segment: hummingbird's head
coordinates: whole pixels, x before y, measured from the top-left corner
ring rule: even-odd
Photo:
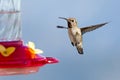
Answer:
[[[60,17],[58,18],[66,20],[68,24],[68,28],[72,28],[77,26],[77,22],[75,18],[66,18]]]

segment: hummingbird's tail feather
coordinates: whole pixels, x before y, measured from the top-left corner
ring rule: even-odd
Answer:
[[[76,48],[79,54],[84,54],[83,49],[81,46],[77,45]]]

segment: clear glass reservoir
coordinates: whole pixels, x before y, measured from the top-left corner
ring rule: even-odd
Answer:
[[[0,41],[11,41],[20,40],[21,38],[21,21],[20,6],[20,0],[0,0]]]

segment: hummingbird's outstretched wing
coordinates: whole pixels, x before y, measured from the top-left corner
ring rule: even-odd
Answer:
[[[82,35],[87,32],[89,32],[101,27],[105,25],[105,24],[109,24],[108,23],[107,21],[106,23],[104,23],[93,25],[86,27],[81,28]]]
[[[57,28],[69,29],[68,28],[68,27],[61,26],[57,26]]]

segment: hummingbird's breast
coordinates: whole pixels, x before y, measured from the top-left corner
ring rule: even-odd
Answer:
[[[79,28],[77,27],[73,27],[75,28],[70,28],[70,30],[69,30],[73,36],[76,35],[77,32],[80,36],[81,34],[81,32]]]
[[[68,28],[68,32],[70,40],[74,46],[75,45],[78,43],[80,43],[81,47],[82,45],[82,39],[81,30],[78,28]]]

